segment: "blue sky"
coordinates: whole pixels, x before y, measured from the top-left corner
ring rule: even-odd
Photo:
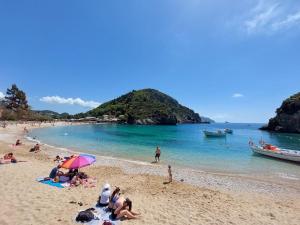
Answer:
[[[192,108],[201,115],[208,116],[218,121],[247,122],[266,122],[285,98],[300,91],[300,2],[296,0],[250,0],[189,0],[113,1],[94,0],[88,1],[30,1],[0,1],[0,92],[5,93],[7,87],[15,83],[27,93],[30,103],[34,109],[49,109],[57,111],[73,113],[86,111],[98,104],[119,96],[131,90],[151,87],[171,95],[184,105]]]

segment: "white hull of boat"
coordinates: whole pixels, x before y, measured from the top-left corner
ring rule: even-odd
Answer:
[[[266,150],[261,147],[257,146],[251,146],[252,151],[256,153],[272,157],[282,159],[296,162],[300,162],[300,151],[290,150],[281,149],[281,151],[277,152],[269,150]]]
[[[233,130],[227,128],[223,130],[225,131],[224,132],[228,134],[233,134]]]
[[[206,137],[226,137],[226,133],[222,132],[215,132],[207,131],[203,131]]]

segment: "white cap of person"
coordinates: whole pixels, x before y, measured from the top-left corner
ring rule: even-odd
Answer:
[[[111,193],[110,185],[107,182],[103,187],[103,189],[101,191],[101,195],[100,204],[103,204],[104,205],[109,203],[109,200]]]

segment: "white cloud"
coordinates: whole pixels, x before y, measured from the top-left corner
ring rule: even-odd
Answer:
[[[239,98],[244,97],[244,95],[240,93],[235,93],[231,96],[234,98]]]
[[[298,13],[287,15],[286,18],[280,21],[278,21],[272,24],[272,28],[275,30],[283,29],[284,28],[288,28],[295,25],[300,24],[300,11],[296,12]]]
[[[0,94],[0,99],[3,99],[5,96],[1,91]]]
[[[245,26],[248,32],[250,33],[254,32],[259,29],[261,29],[268,25],[276,15],[277,13],[276,9],[277,9],[279,5],[277,3],[275,4],[264,4],[261,2],[259,2],[257,6],[252,10],[252,14],[253,14],[251,18],[245,21]]]
[[[48,96],[40,98],[40,101],[48,103],[65,104],[74,105],[78,105],[83,107],[94,108],[95,108],[101,104],[101,103],[93,101],[85,101],[80,98],[65,98],[58,96]]]
[[[300,26],[300,4],[296,1],[292,1],[293,4],[288,4],[292,2],[290,2],[271,0],[259,0],[253,9],[248,12],[246,17],[243,21],[243,27],[248,34],[262,33],[269,34],[273,34],[283,29],[294,27],[298,25]]]

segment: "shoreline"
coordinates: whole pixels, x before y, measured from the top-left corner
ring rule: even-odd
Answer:
[[[10,147],[12,143],[24,136],[22,124],[15,127],[0,128],[0,155],[12,151],[18,159],[27,161],[21,163],[5,165],[0,165],[0,174],[3,185],[0,185],[0,196],[3,208],[0,212],[3,224],[43,224],[47,225],[60,224],[76,224],[73,219],[78,211],[91,207],[96,201],[100,189],[105,182],[109,182],[113,186],[120,186],[124,195],[133,199],[135,209],[142,213],[142,218],[135,220],[122,222],[122,224],[188,224],[276,224],[295,225],[299,223],[300,195],[299,182],[288,179],[285,183],[257,180],[229,174],[214,174],[203,171],[173,168],[175,182],[168,184],[163,184],[167,179],[167,171],[165,165],[153,165],[137,163],[127,160],[101,156],[97,156],[97,164],[81,169],[98,180],[96,187],[87,189],[82,187],[61,190],[35,182],[36,178],[47,174],[56,165],[53,161],[53,155],[60,154],[72,154],[73,152],[45,145],[41,146],[42,151],[38,153],[28,153],[29,149],[34,143],[23,139],[24,146],[14,148]],[[84,202],[83,207],[68,203],[71,201]],[[184,178],[184,182],[179,181]]]
[[[183,182],[189,184],[199,187],[210,188],[219,191],[228,191],[233,193],[245,191],[255,193],[259,192],[262,193],[286,193],[286,187],[290,187],[290,192],[295,193],[300,193],[300,180],[297,178],[286,176],[283,173],[281,177],[274,178],[263,174],[259,176],[254,176],[254,175],[229,172],[224,172],[208,170],[205,169],[201,170],[187,167],[177,166],[173,166],[173,179],[179,182]],[[23,138],[32,143],[38,143],[49,148],[45,153],[53,158],[57,155],[62,155],[66,156],[72,154],[86,153],[95,155],[97,159],[95,165],[100,166],[118,167],[124,172],[130,174],[145,174],[163,177],[167,177],[167,164],[163,163],[155,164],[146,161],[134,160],[118,157],[100,155],[100,154],[93,152],[94,153],[66,149],[68,147],[60,147],[51,145],[44,143],[37,139],[35,140],[23,133]],[[64,122],[59,122],[54,124],[57,126],[73,126],[90,124],[85,122],[76,123]],[[28,130],[48,128],[53,126],[50,122],[41,127],[29,126]],[[17,133],[18,135],[22,135],[22,133]]]

